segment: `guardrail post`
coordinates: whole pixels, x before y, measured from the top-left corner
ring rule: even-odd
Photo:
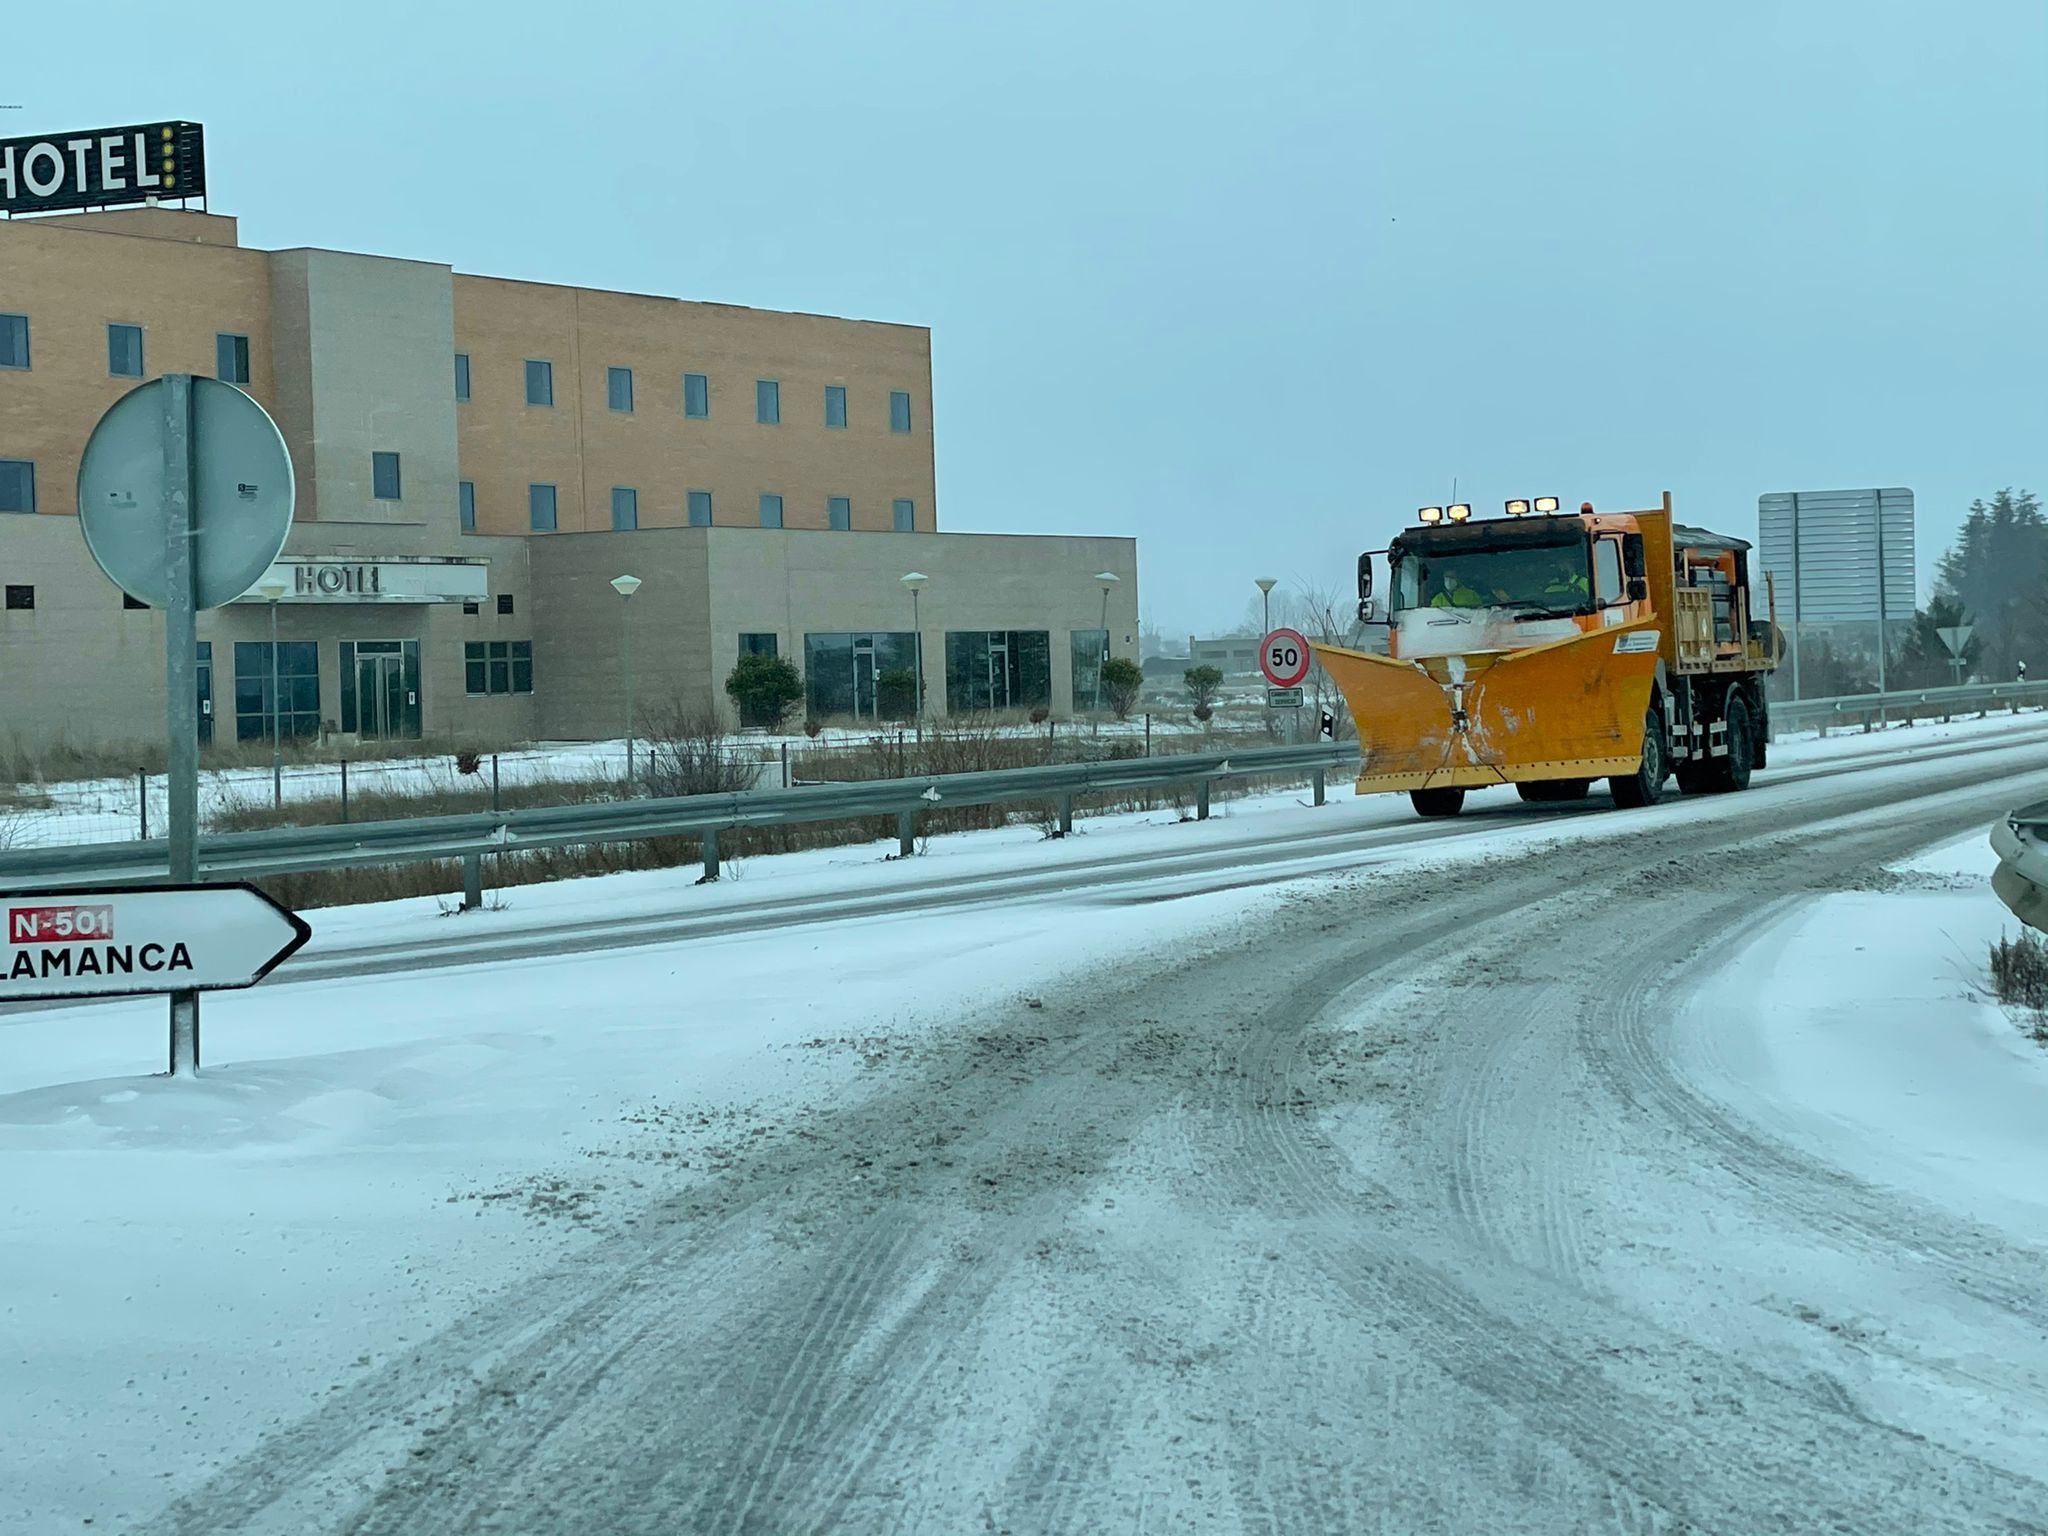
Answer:
[[[466,854],[464,864],[464,894],[462,909],[467,911],[480,909],[483,903],[482,886],[482,866],[483,856],[480,851]]]
[[[499,754],[492,753],[492,812],[499,812],[502,808],[500,798],[500,777]]]
[[[1072,793],[1061,795],[1059,802],[1058,830],[1062,837],[1071,834],[1073,826],[1074,800]]]
[[[1197,791],[1197,820],[1209,820],[1210,812],[1211,785],[1209,780],[1205,779],[1198,782]]]
[[[699,883],[716,881],[720,878],[721,862],[718,829],[714,828],[706,831],[703,836],[703,872]]]
[[[340,760],[340,820],[345,825],[349,820],[348,761],[344,755]]]
[[[1326,805],[1326,770],[1322,768],[1316,768],[1313,773],[1312,779],[1313,787],[1313,804],[1318,807]]]
[[[138,773],[140,840],[145,842],[149,839],[148,806],[147,796],[148,788],[148,774],[146,769],[139,769]]]
[[[915,812],[906,810],[897,812],[897,833],[899,845],[899,857],[911,857],[915,851]]]

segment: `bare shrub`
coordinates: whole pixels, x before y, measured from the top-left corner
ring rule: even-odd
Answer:
[[[1990,968],[1995,994],[2003,1004],[2027,1011],[2029,1031],[2035,1039],[2048,1043],[2048,942],[2032,932],[2022,931],[2017,937],[2009,939],[2002,937],[1992,944],[1989,954]]]
[[[464,776],[474,777],[480,775],[482,760],[482,753],[472,750],[460,750],[455,755],[455,766],[458,773]]]
[[[641,780],[650,792],[660,798],[710,794],[737,794],[753,788],[759,774],[759,765],[738,755],[718,711],[707,704],[685,705],[678,702],[658,717],[646,735],[646,760]]]

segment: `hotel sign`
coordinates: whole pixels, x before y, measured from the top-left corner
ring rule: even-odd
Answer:
[[[175,121],[0,140],[0,211],[14,214],[112,206],[203,195],[206,187],[202,124]]]
[[[333,557],[280,559],[238,602],[263,602],[259,587],[274,578],[284,588],[283,603],[383,603],[413,604],[479,600],[488,596],[488,564],[480,561],[430,559],[368,559]]]

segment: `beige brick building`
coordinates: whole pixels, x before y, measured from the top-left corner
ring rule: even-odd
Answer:
[[[126,390],[168,371],[215,375],[244,388],[276,418],[292,455],[299,493],[272,656],[269,613],[255,595],[201,616],[201,688],[212,740],[267,738],[273,713],[288,735],[494,740],[606,737],[623,728],[620,650],[632,622],[642,700],[725,705],[721,682],[743,651],[775,650],[807,673],[811,715],[876,720],[899,708],[905,667],[924,676],[928,715],[1044,705],[1061,715],[1094,707],[1102,656],[1134,653],[1138,602],[1132,541],[938,533],[929,332],[922,328],[455,274],[447,265],[328,251],[246,249],[232,217],[157,207],[0,222],[0,732],[40,739],[138,739],[162,732],[162,622],[126,603],[91,562],[74,521],[77,462],[94,422]],[[904,574],[925,574],[915,633]],[[620,573],[645,583],[629,605],[608,584]]]

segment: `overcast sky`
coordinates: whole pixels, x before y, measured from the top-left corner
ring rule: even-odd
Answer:
[[[1640,506],[1670,487],[1685,518],[1751,535],[1762,490],[1905,484],[1919,493],[1922,587],[1969,499],[2010,483],[2048,492],[2048,7],[2039,0],[1793,0],[1683,7],[1589,0],[1471,4],[940,3],[234,4],[94,5],[19,7],[0,58],[1,134],[186,116],[207,124],[213,208],[238,215],[251,245],[320,245],[449,262],[475,272],[922,323],[933,328],[941,527],[1136,535],[1145,615],[1173,635],[1235,621],[1257,575],[1346,587],[1353,558],[1453,488],[1486,511],[1521,493]]]

